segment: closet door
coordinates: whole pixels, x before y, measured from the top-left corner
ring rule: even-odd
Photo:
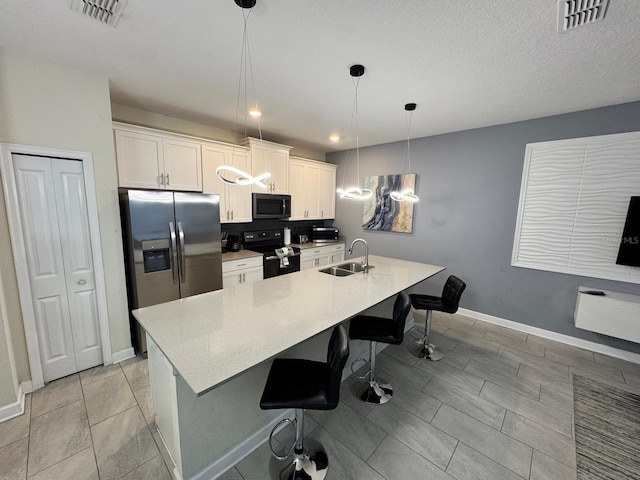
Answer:
[[[13,155],[13,161],[29,278],[44,379],[47,382],[102,363],[102,354],[98,327],[93,268],[91,254],[82,164],[78,161],[23,155]]]
[[[52,161],[53,176],[60,233],[71,325],[77,372],[103,363],[100,335],[94,270],[82,162],[78,161],[57,159]]]

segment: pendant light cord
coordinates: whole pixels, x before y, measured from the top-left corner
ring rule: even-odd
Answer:
[[[355,126],[356,148],[356,156],[357,168],[356,183],[359,187],[359,146],[358,123],[358,89],[360,77],[354,77],[352,79],[355,89],[355,93],[349,130],[349,136],[354,132],[354,124]],[[342,189],[344,189],[344,182],[348,165],[349,155],[351,148],[346,151],[345,166],[343,170],[342,183]]]
[[[243,19],[243,37],[241,59],[240,75],[238,83],[238,94],[236,114],[236,126],[238,122],[238,113],[240,106],[240,92],[244,86],[244,137],[248,137],[247,122],[248,107],[247,94],[247,85],[250,75],[251,88],[253,95],[254,109],[258,110],[256,89],[252,63],[251,51],[250,47],[248,27],[248,21],[253,9],[242,9]],[[257,117],[258,135],[260,142],[263,147],[263,138],[261,126],[261,118]],[[264,157],[264,147],[261,151],[263,163],[263,168],[266,168],[266,161]]]
[[[251,88],[253,95],[255,108],[258,109],[255,81],[252,64],[248,27],[248,20],[252,11],[251,9],[242,9],[243,19],[243,34],[240,71],[238,82],[238,91],[236,107],[236,118],[235,116],[236,126],[238,123],[238,116],[240,108],[241,98],[241,92],[244,92],[244,115],[245,119],[244,124],[244,137],[248,136],[246,116],[248,111],[247,104],[247,85],[250,75]],[[262,141],[262,134],[260,118],[257,118],[259,139]]]
[[[355,94],[353,103],[352,107],[352,111],[349,129],[349,136],[351,136],[354,130],[354,123],[357,124],[356,115],[357,117],[357,93]],[[348,166],[349,156],[351,149],[347,149],[346,154],[343,171],[341,189],[344,190],[344,183],[346,175],[346,171]],[[352,80],[357,90],[356,80],[354,77]],[[358,145],[357,134],[356,135],[356,145]],[[356,149],[357,152],[357,146]]]
[[[358,120],[358,89],[360,78],[361,77],[357,77],[353,79],[355,87],[355,99],[354,103],[355,117],[355,125],[356,147],[356,155],[357,171],[356,184],[359,188],[360,183],[359,160],[359,143]]]
[[[256,4],[250,5],[236,1],[236,4],[242,8],[243,16],[243,33],[237,93],[235,118],[237,141],[239,140],[241,129],[238,121],[241,104],[244,103],[244,138],[248,137],[247,116],[247,106],[248,100],[247,95],[249,76],[255,104],[256,111],[258,112],[256,90],[249,43],[248,22],[251,12],[251,7]],[[268,188],[267,184],[263,181],[269,179],[271,175],[268,171],[255,177],[250,172],[246,172],[232,165],[235,159],[236,144],[234,143],[231,153],[231,164],[227,165],[220,165],[216,170],[216,175],[220,181],[226,184],[247,186],[248,185],[255,185],[264,189]],[[260,120],[258,117],[258,131],[261,144],[263,140]],[[230,173],[236,176],[234,178],[229,178]],[[264,164],[264,148],[262,150]]]
[[[408,113],[408,117],[407,138],[407,144],[408,164],[408,168],[407,173],[411,173],[411,160],[410,139],[410,133],[413,111],[409,111]]]

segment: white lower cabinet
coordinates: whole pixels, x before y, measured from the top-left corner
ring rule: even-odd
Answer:
[[[244,283],[250,283],[264,279],[263,278],[263,256],[253,257],[238,260],[226,261],[222,263],[223,288]]]
[[[331,248],[331,256],[330,263],[340,262],[344,261],[345,245],[346,244],[341,243],[340,244],[332,245]]]
[[[332,263],[339,262],[344,260],[344,254],[345,244],[341,243],[337,244],[315,247],[301,250],[301,270],[303,270],[318,267]]]

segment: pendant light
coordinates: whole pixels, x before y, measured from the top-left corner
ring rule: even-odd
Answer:
[[[392,191],[390,194],[391,199],[398,202],[410,202],[414,203],[418,201],[419,198],[412,189],[404,189],[400,191]],[[404,109],[408,112],[407,141],[407,149],[408,169],[407,173],[411,173],[410,133],[411,121],[413,112],[416,108],[416,103],[406,103]]]
[[[247,114],[258,120],[258,128],[260,141],[262,141],[262,134],[260,120],[261,113],[258,107],[255,91],[255,85],[251,61],[247,22],[251,12],[250,9],[255,6],[257,0],[233,0],[242,9],[244,24],[240,71],[238,83],[238,90],[235,121],[238,126],[238,114],[240,107],[241,92],[244,91],[245,136],[247,136],[247,130],[246,119]],[[220,181],[226,184],[240,186],[245,186],[254,184],[261,188],[268,189],[267,185],[264,181],[271,177],[270,173],[266,172],[258,176],[254,177],[249,173],[243,171],[231,165],[221,165],[216,170],[216,175]],[[249,71],[254,99],[254,105],[249,111],[247,108],[247,74]]]
[[[344,188],[344,179],[348,162],[348,150],[343,171],[343,178],[342,187],[337,189],[337,193],[344,199],[363,200],[370,198],[373,192],[369,189],[359,188],[359,181],[360,176],[359,171],[359,146],[358,123],[358,88],[360,77],[364,75],[365,67],[362,65],[357,64],[350,67],[350,75],[354,78],[353,82],[355,87],[355,92],[354,107],[352,113],[352,126],[354,117],[355,117],[356,154],[356,186],[352,187]]]

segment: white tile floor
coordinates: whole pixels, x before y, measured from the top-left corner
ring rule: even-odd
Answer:
[[[404,345],[390,346],[378,357],[378,372],[395,387],[393,401],[381,406],[369,406],[356,401],[349,392],[349,381],[344,381],[338,409],[326,412],[307,412],[307,431],[323,443],[331,458],[328,479],[397,480],[423,478],[467,480],[491,479],[538,480],[576,479],[573,433],[573,395],[571,376],[575,372],[640,394],[640,366],[457,315],[434,314],[432,342],[444,349],[445,358],[439,362],[421,361],[409,354],[405,345],[413,340],[408,334]],[[45,388],[27,397],[27,410],[25,415],[0,424],[0,480],[85,479],[170,479],[170,474],[161,454],[153,419],[146,360],[136,358],[118,365],[95,368],[48,384]],[[268,480],[270,455],[266,444],[222,476],[223,480]]]

